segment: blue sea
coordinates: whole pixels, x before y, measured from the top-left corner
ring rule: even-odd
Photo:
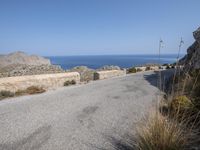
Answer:
[[[138,66],[151,63],[156,64],[154,63],[158,64],[159,62],[159,56],[157,55],[98,55],[94,56],[56,56],[46,57],[49,58],[52,64],[59,65],[64,69],[68,69],[72,68],[76,66],[86,66],[90,68],[95,69],[99,68],[105,65],[116,65],[123,68],[126,68],[134,66]],[[173,54],[168,54],[164,55],[161,55],[160,64],[169,63],[173,63],[176,61],[177,55]],[[185,55],[180,55],[183,56]]]

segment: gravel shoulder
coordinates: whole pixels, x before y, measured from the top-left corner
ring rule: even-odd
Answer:
[[[150,72],[140,73],[110,79],[91,82],[87,84],[61,88],[54,91],[50,91],[39,95],[18,97],[0,101],[0,150],[25,150],[30,149],[53,150],[57,149],[62,150],[76,150],[115,149],[120,148],[119,142],[132,132],[134,135],[134,128],[143,117],[152,107],[157,99],[158,91],[156,87],[157,77],[151,70]]]

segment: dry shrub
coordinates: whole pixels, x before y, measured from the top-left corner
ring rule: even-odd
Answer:
[[[151,69],[151,67],[149,66],[147,66],[145,70],[146,71],[152,70]]]
[[[33,94],[44,93],[46,90],[41,87],[33,86],[29,87],[26,89],[26,91],[28,94]]]
[[[144,121],[142,125],[140,125],[137,131],[137,137],[136,144],[138,149],[143,150],[183,150],[188,144],[189,139],[191,135],[186,128],[183,124],[172,119],[169,119],[163,116],[158,112],[159,113],[154,113],[148,118]]]
[[[44,93],[46,90],[41,87],[33,86],[28,87],[27,89],[23,90],[19,90],[14,94],[17,96],[25,95],[30,94],[35,94]]]
[[[143,71],[143,70],[139,68],[138,67],[136,71],[139,72]]]
[[[187,96],[183,95],[182,96],[178,96],[174,98],[170,104],[171,109],[176,112],[179,111],[184,111],[192,108],[193,106],[192,102],[190,100]]]
[[[70,80],[72,81],[66,81],[64,82],[64,86],[75,85],[76,83],[76,81],[74,80]]]
[[[3,98],[14,97],[14,93],[9,91],[3,90],[4,91],[0,91],[0,100],[5,99]]]

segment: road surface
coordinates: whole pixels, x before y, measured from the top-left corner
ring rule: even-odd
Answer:
[[[91,82],[87,84],[60,88],[56,90],[37,95],[13,98],[0,101],[0,150],[31,150],[35,149],[46,150],[96,150],[125,149],[125,145],[123,145],[123,140],[129,137],[130,133],[134,133],[136,125],[151,108],[157,99],[158,91],[156,87],[157,79],[156,75],[152,72],[145,72],[147,73],[142,73],[98,81]]]

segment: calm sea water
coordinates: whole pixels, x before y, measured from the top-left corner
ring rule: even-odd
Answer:
[[[159,59],[158,55],[101,55],[97,56],[58,56],[46,57],[50,59],[52,64],[59,65],[64,69],[68,69],[72,68],[76,66],[87,66],[90,68],[96,69],[101,67],[105,65],[115,65],[119,66],[123,68],[127,68],[129,67],[141,65],[151,63],[159,63]],[[161,59],[160,63],[162,64],[167,63],[174,63],[176,60],[177,55],[173,54],[169,54],[165,55],[161,55]]]

